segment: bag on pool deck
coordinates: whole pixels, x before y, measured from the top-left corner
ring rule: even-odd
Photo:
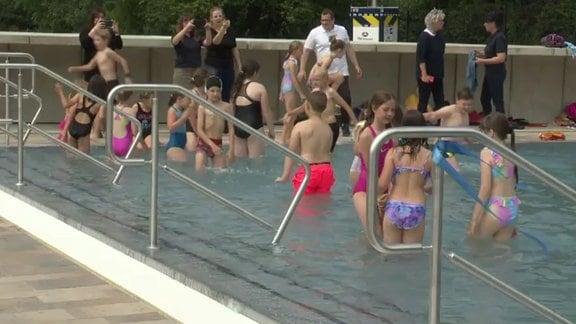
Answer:
[[[575,102],[566,106],[566,114],[569,119],[576,122],[576,102]]]
[[[562,36],[557,34],[551,33],[542,38],[541,39],[541,44],[546,47],[565,47],[565,38]]]

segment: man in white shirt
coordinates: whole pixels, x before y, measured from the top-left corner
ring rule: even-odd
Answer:
[[[345,79],[336,92],[351,106],[351,96],[349,84],[349,73],[347,59],[348,56],[356,72],[357,77],[361,79],[362,71],[357,60],[356,54],[352,46],[350,46],[350,40],[346,28],[335,24],[334,13],[329,9],[324,9],[321,14],[321,25],[312,29],[309,33],[306,39],[298,75],[298,79],[302,82],[306,79],[306,69],[308,58],[311,52],[315,53],[317,60],[330,52],[330,37],[333,36],[347,43],[345,56],[341,58],[335,58],[329,68],[329,73],[339,72],[343,74]],[[349,127],[350,121],[347,114],[341,114],[341,127],[343,136],[350,136],[350,132]]]

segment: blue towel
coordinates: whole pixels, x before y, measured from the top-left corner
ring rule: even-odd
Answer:
[[[467,87],[474,93],[478,85],[476,73],[476,54],[474,50],[469,53],[466,73],[466,77]]]
[[[573,44],[569,42],[564,42],[565,46],[567,47],[570,52],[571,55],[573,59],[576,59],[576,45]]]

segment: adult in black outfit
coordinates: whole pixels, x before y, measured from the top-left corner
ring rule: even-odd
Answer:
[[[503,88],[506,75],[506,69],[507,47],[508,45],[506,37],[501,30],[503,22],[503,13],[492,11],[487,14],[484,21],[485,30],[490,34],[484,51],[477,51],[477,55],[476,64],[485,66],[485,74],[483,82],[481,96],[480,100],[483,108],[483,115],[486,116],[492,112],[492,101],[497,112],[505,113],[504,108],[504,99]]]
[[[431,93],[434,100],[434,110],[441,108],[444,102],[444,91],[443,87],[444,69],[445,40],[439,32],[443,28],[445,16],[443,10],[433,9],[426,16],[424,20],[426,28],[420,35],[418,39],[416,53],[416,64],[417,80],[419,96],[418,109],[421,113],[425,114]]]
[[[90,15],[89,25],[87,28],[80,32],[79,37],[80,42],[83,49],[83,64],[87,64],[95,56],[96,52],[92,37],[98,29],[107,29],[110,31],[111,35],[109,46],[112,50],[122,49],[123,45],[117,21],[106,19],[105,11],[100,8],[95,8]],[[84,72],[84,80],[88,82],[92,76],[99,73],[97,67],[93,70]]]

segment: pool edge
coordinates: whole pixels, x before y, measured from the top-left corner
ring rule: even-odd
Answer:
[[[71,219],[21,194],[16,190],[0,185],[0,217],[4,218],[36,238],[113,283],[145,301],[176,320],[186,323],[194,322],[202,318],[208,318],[212,321],[242,323],[278,323],[237,300],[236,300],[210,288],[206,285],[169,268],[161,263]]]

